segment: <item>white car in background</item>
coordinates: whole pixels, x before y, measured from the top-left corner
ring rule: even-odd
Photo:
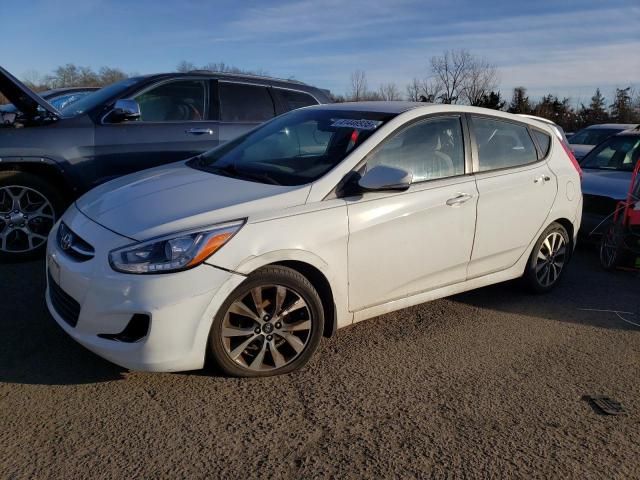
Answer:
[[[540,122],[505,113],[473,107],[396,102],[367,102],[314,106],[287,113],[222,146],[190,160],[135,173],[100,186],[79,199],[53,228],[48,241],[47,307],[59,325],[80,344],[127,369],[174,371],[202,368],[209,354],[228,375],[262,376],[289,372],[307,363],[324,335],[329,337],[337,329],[390,311],[522,276],[534,291],[547,292],[560,282],[574,247],[581,218],[582,201],[579,170],[554,131]]]

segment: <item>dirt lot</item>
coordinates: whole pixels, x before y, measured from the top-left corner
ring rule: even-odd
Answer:
[[[0,266],[0,478],[324,478],[372,477],[437,478],[640,478],[640,329],[611,313],[579,310],[589,308],[628,311],[621,317],[640,325],[640,277],[629,273],[600,271],[593,253],[580,249],[562,286],[549,296],[529,296],[515,284],[503,284],[397,312],[341,330],[333,339],[324,340],[319,353],[305,370],[288,376],[252,381],[224,378],[211,371],[176,374],[130,373],[98,358],[69,339],[48,316],[43,300],[43,266],[39,263]],[[607,394],[622,402],[629,412],[626,416],[599,415],[582,397],[591,394]]]

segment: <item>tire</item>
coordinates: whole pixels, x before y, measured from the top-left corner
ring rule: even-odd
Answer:
[[[567,231],[561,224],[554,222],[546,228],[539,238],[534,247],[528,261],[523,277],[529,289],[536,293],[545,293],[551,291],[559,284],[563,277],[571,252],[571,243]]]
[[[18,171],[1,171],[0,176],[0,262],[15,262],[33,259],[42,256],[46,247],[46,237],[61,214],[64,204],[61,194],[46,179],[29,173]]]
[[[212,358],[225,374],[240,377],[261,377],[288,373],[303,367],[315,353],[323,334],[324,317],[321,299],[313,286],[303,275],[292,269],[280,266],[260,268],[233,291],[215,315],[209,337],[209,350]]]

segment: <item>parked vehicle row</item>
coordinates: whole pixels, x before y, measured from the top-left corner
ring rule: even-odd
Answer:
[[[599,239],[601,235],[607,231],[613,221],[618,204],[626,200],[630,189],[633,171],[640,158],[640,128],[634,128],[617,134],[608,138],[597,146],[582,159],[581,164],[584,174],[583,185],[584,207],[582,235],[588,240],[593,239]]]
[[[579,161],[591,151],[596,146],[615,134],[637,127],[637,124],[604,124],[592,125],[581,130],[571,136],[568,140],[575,156]]]
[[[329,336],[338,328],[394,310],[501,281],[522,277],[535,292],[550,291],[561,280],[573,250],[582,212],[579,166],[552,128],[539,121],[475,107],[396,102],[375,102],[311,106],[289,112],[219,147],[185,161],[132,174],[97,187],[77,200],[56,224],[49,236],[47,262],[47,305],[53,317],[70,336],[99,355],[127,368],[162,371],[198,369],[210,355],[227,374],[242,376],[262,376],[289,372],[307,363],[323,335]]]
[[[123,80],[63,106],[60,110],[30,90],[7,71],[0,68],[0,90],[19,110],[0,114],[0,259],[33,257],[43,251],[48,232],[67,206],[81,194],[108,180],[132,172],[192,157],[238,136],[279,114],[304,106],[330,102],[328,93],[300,82],[245,75],[216,74],[209,72],[176,73],[139,76]]]

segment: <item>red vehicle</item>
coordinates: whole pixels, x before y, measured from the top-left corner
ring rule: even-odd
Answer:
[[[607,232],[602,238],[600,248],[600,262],[605,269],[622,268],[640,269],[640,161],[638,161],[633,171],[630,187],[626,201],[618,202],[614,214],[614,220]]]

